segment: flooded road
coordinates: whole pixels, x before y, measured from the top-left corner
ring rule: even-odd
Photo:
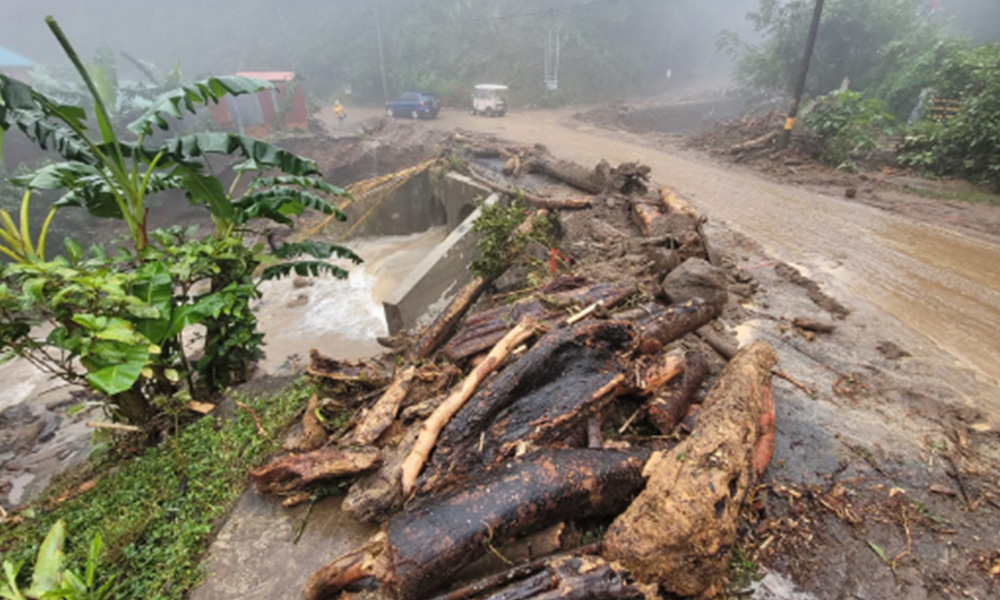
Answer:
[[[706,216],[758,241],[777,259],[803,266],[834,295],[850,305],[850,297],[869,302],[948,353],[956,365],[974,372],[979,379],[995,388],[1000,382],[1000,252],[997,243],[916,221],[878,209],[768,179],[745,168],[668,148],[658,149],[628,132],[610,132],[571,123],[571,111],[531,111],[497,119],[478,118],[456,112],[445,113],[429,126],[465,129],[491,133],[522,143],[543,143],[556,155],[591,167],[603,157],[613,164],[638,160],[652,167],[654,178],[686,195]],[[1000,393],[985,399],[994,414],[1000,416]]]

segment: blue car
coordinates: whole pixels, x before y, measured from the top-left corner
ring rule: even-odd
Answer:
[[[418,92],[406,92],[397,99],[386,103],[386,114],[391,117],[397,117],[408,116],[414,119],[423,118],[434,118],[438,115],[440,108],[439,100],[434,95]]]

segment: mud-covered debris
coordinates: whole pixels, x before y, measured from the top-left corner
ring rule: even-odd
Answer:
[[[729,550],[736,541],[740,508],[773,448],[773,390],[771,384],[771,370],[777,362],[775,351],[767,343],[757,343],[741,351],[726,368],[710,392],[697,418],[697,435],[688,438],[668,452],[654,454],[643,472],[650,478],[645,490],[611,525],[605,538],[603,554],[607,559],[620,561],[638,580],[661,585],[668,592],[684,596],[694,596],[703,592],[724,573],[729,559]]]
[[[720,312],[728,300],[727,283],[727,276],[725,270],[712,266],[707,260],[692,258],[687,260],[667,275],[661,285],[663,291],[672,303],[680,303],[697,298],[701,299],[713,306]]]

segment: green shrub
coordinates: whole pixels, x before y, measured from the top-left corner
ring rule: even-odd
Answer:
[[[806,131],[816,141],[818,158],[827,163],[839,167],[853,167],[856,159],[862,158],[878,150],[892,120],[892,116],[886,112],[884,104],[876,99],[865,98],[858,92],[846,90],[832,93],[817,99],[803,118],[803,124]]]
[[[1000,44],[990,44],[976,47],[955,49],[945,61],[936,78],[935,91],[939,97],[960,99],[961,105],[960,112],[953,118],[944,122],[925,121],[916,125],[904,139],[900,162],[932,174],[964,177],[1000,191]]]

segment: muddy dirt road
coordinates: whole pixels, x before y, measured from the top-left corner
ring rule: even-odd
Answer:
[[[572,110],[519,112],[497,120],[456,112],[444,112],[438,120],[423,123],[426,127],[456,128],[492,133],[517,142],[546,144],[558,156],[592,166],[603,157],[613,164],[623,161],[641,161],[651,166],[658,181],[672,186],[692,200],[700,212],[758,241],[776,258],[799,266],[805,274],[823,283],[834,296],[865,300],[921,335],[954,358],[955,365],[972,371],[980,381],[994,388],[1000,383],[1000,336],[1000,244],[987,238],[977,238],[836,197],[773,181],[747,169],[675,148],[653,148],[643,138],[623,131],[611,132],[573,122]],[[975,399],[975,404],[1000,419],[1000,393]]]

